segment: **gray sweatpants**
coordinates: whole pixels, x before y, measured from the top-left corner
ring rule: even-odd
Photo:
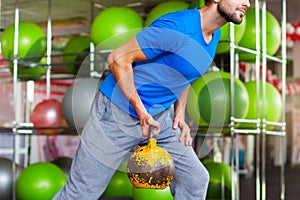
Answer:
[[[139,120],[127,114],[116,106],[100,92],[96,96],[93,103],[90,116],[83,130],[81,137],[81,142],[74,158],[68,179],[67,184],[55,195],[54,200],[97,200],[104,191],[110,180],[119,166],[136,145],[147,142],[147,139],[142,136],[141,128],[139,124]],[[170,187],[175,200],[205,200],[208,184],[209,176],[207,171],[199,160],[191,146],[185,146],[183,142],[179,142],[178,138],[181,132],[179,128],[175,130],[172,127],[173,120],[170,115],[170,109],[153,117],[160,123],[161,129],[160,133],[157,139],[157,144],[167,150],[174,160],[175,168],[175,173],[174,178]]]

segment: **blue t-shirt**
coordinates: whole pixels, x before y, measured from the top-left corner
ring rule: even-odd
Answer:
[[[167,14],[154,21],[151,25],[140,32],[136,36],[137,40],[141,48],[148,60],[133,63],[134,82],[138,93],[146,109],[153,116],[170,107],[179,97],[188,85],[205,73],[213,60],[220,36],[220,30],[215,31],[211,41],[207,44],[204,39],[201,28],[201,20],[199,11],[196,7],[195,9],[183,10]],[[99,88],[109,99],[126,112],[135,117],[138,117],[134,109],[118,86],[111,72],[109,72]]]

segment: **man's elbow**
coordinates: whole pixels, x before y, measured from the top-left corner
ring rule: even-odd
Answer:
[[[110,66],[114,61],[114,56],[112,51],[108,56],[106,60],[108,64],[109,68]]]

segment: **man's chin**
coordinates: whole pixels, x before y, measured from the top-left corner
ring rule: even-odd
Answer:
[[[243,17],[242,17],[239,19],[230,21],[233,22],[233,23],[238,25],[241,24],[243,21]]]
[[[241,21],[235,23],[233,24],[240,25],[242,23],[242,19]]]

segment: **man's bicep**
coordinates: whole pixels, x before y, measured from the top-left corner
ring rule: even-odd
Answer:
[[[115,49],[110,55],[108,59],[108,62],[113,62],[119,59],[124,60],[126,60],[126,62],[130,62],[131,63],[139,61],[147,60],[147,58],[137,41],[136,37],[134,37],[132,38],[124,44]]]
[[[133,62],[142,61],[143,61],[148,59],[144,52],[140,46],[136,38],[137,37],[133,37],[130,41],[130,43],[132,50],[130,53],[131,58]]]

